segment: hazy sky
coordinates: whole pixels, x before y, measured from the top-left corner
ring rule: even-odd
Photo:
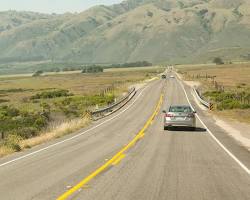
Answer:
[[[13,10],[20,10],[41,12],[46,13],[50,13],[54,12],[54,13],[75,12],[79,12],[84,10],[95,5],[101,5],[99,4],[109,5],[122,2],[122,0],[0,0],[0,11]]]

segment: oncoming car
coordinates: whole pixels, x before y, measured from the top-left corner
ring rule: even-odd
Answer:
[[[170,106],[170,107],[168,112],[164,111],[163,112],[165,113],[164,120],[164,130],[167,130],[172,127],[188,127],[195,131],[196,127],[196,119],[195,115],[196,111],[193,110],[190,106],[186,105],[178,105],[174,106]]]
[[[161,77],[163,78],[161,79],[166,79],[166,75],[164,74],[163,73]]]

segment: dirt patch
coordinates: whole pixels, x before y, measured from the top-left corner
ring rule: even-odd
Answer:
[[[196,87],[198,87],[202,84],[200,82],[196,81],[184,81],[187,85],[193,88]]]
[[[139,83],[137,83],[131,86],[131,87],[135,87],[136,91],[137,90],[147,85],[149,82],[159,79],[158,77],[153,77],[155,78],[147,79]]]

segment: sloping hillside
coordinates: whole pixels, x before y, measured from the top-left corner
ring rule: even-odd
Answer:
[[[44,60],[63,61],[90,63],[118,63],[145,60],[156,63],[161,62],[207,62],[217,55],[229,60],[233,59],[245,59],[250,52],[249,43],[250,45],[250,3],[246,0],[142,0],[128,0],[119,4],[111,6],[97,6],[78,14],[50,15],[46,15],[34,13],[21,13],[12,11],[0,13],[0,62]]]
[[[41,14],[40,13],[26,12],[7,11],[5,12],[0,12],[0,32],[1,32],[24,25],[25,24],[31,22],[35,20],[44,19],[48,19],[52,17],[51,15]]]

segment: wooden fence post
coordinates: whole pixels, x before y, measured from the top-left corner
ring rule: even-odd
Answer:
[[[1,132],[1,139],[4,139],[4,132]]]

